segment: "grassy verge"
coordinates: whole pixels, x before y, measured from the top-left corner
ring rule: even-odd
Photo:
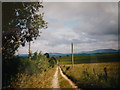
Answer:
[[[62,69],[67,76],[78,85],[78,87],[85,89],[88,88],[120,88],[119,84],[120,78],[120,71],[119,73],[120,66],[119,68],[120,63],[91,63],[87,64],[77,64],[73,67],[75,68],[73,70],[71,65],[64,65],[63,64]]]
[[[54,73],[56,68],[54,68],[56,67],[52,68],[49,70],[41,73],[30,75],[32,76],[29,76],[25,74],[17,74],[18,77],[20,77],[16,79],[18,80],[14,79],[16,80],[11,80],[15,82],[12,82],[11,86],[6,87],[9,88],[9,87],[12,88],[51,88],[52,82],[52,81],[54,74],[52,73]]]
[[[45,87],[45,88],[49,87],[50,89],[49,81],[51,81],[53,74],[51,73],[55,71],[52,68],[55,66],[56,62],[53,58],[47,58],[45,55],[39,54],[36,59],[32,59],[30,60],[26,58],[15,57],[10,60],[6,61],[3,62],[3,70],[2,77],[3,75],[2,80],[3,78],[2,83],[2,87],[4,88],[8,87],[6,88],[25,88],[23,87],[28,88],[41,88]]]
[[[72,88],[72,87],[67,80],[66,80],[61,76],[60,71],[59,69],[58,74],[58,79],[60,87],[61,88]]]

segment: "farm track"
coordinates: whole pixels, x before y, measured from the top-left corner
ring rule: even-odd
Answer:
[[[77,88],[75,89],[79,88],[74,84],[76,83],[74,83],[65,75],[63,73],[60,67],[58,67],[57,66],[56,71],[54,75],[54,77],[52,83],[52,88],[61,88],[59,84],[58,77],[58,69],[60,71],[60,75],[73,87],[71,88]],[[80,88],[79,90],[81,90]]]
[[[76,83],[74,83],[64,74],[63,73],[60,67],[59,66],[60,73],[63,78],[69,82],[69,83],[72,87],[73,88],[79,88],[74,84]],[[81,90],[80,88],[79,90]]]
[[[54,75],[54,77],[52,83],[52,88],[60,88],[58,80],[58,68],[57,66],[56,71]]]

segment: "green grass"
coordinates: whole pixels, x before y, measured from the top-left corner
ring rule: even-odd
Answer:
[[[86,55],[78,56],[74,56],[74,62],[75,64],[88,63],[94,63],[107,62],[120,62],[119,58],[119,54],[118,53],[114,53],[112,54],[107,54],[93,55]],[[63,57],[59,57],[58,60],[60,60],[60,64],[71,64],[71,56],[65,56]]]
[[[120,88],[119,84],[120,80],[120,71],[119,73],[120,68],[120,66],[119,68],[120,63],[112,62],[114,63],[92,63],[86,64],[88,63],[84,64],[76,64],[75,63],[74,68],[73,70],[72,65],[62,65],[62,69],[65,74],[73,81],[78,85],[78,87],[85,89],[88,88]],[[105,73],[104,67],[105,68],[107,69]],[[107,76],[106,74],[107,71]]]

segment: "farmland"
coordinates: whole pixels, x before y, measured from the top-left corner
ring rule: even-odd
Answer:
[[[119,68],[120,62],[118,61],[118,57],[114,57],[118,55],[119,54],[104,54],[102,55],[92,55],[80,56],[76,56],[74,57],[75,61],[74,68],[72,66],[71,61],[71,57],[61,57],[60,64],[63,71],[68,77],[69,78],[74,82],[75,82],[77,86],[84,89],[89,88],[120,88],[119,84],[120,78],[120,71],[119,73],[120,66]]]
[[[88,63],[94,63],[107,62],[120,62],[119,57],[119,53],[114,53],[110,54],[106,54],[92,55],[86,55],[78,56],[74,56],[74,62],[75,64]],[[62,64],[71,64],[71,56],[65,56],[63,57],[59,57],[58,59],[61,65]]]
[[[86,89],[84,88],[117,88],[119,87],[118,83],[119,85],[120,77],[120,71],[119,73],[120,66],[119,68],[120,63],[90,63],[88,64],[75,64],[73,69],[72,66],[73,65],[63,65],[61,66],[63,71],[70,79],[76,83],[78,87]]]

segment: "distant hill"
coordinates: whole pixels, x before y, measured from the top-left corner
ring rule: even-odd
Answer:
[[[28,58],[28,54],[20,54],[17,56],[24,58]]]
[[[79,53],[74,53],[74,56],[78,56],[87,55],[92,55],[103,54],[107,54],[120,52],[120,48],[119,50],[111,49],[99,49],[97,50],[90,51],[86,51]],[[66,54],[62,53],[49,53],[50,57],[55,56],[59,57],[62,56],[71,56],[71,53],[64,53]],[[19,56],[24,58],[28,58],[28,54],[20,54]]]
[[[112,49],[99,49],[97,50],[85,52],[87,54],[106,54],[111,53],[118,52],[118,50]]]
[[[97,50],[91,51],[87,51],[79,53],[74,53],[74,56],[87,55],[92,55],[103,54],[107,54],[120,52],[120,50],[110,49],[99,49]],[[50,56],[70,56],[72,54],[70,53],[65,53],[67,54],[59,53],[49,53]]]

